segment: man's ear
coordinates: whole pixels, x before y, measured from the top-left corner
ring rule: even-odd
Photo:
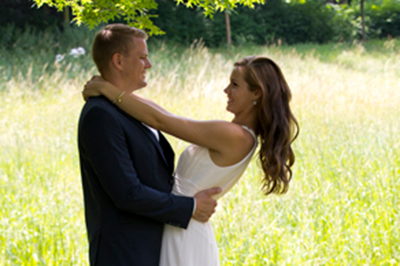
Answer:
[[[119,70],[122,70],[123,66],[122,67],[123,56],[119,53],[115,53],[112,55],[111,62],[112,66]]]

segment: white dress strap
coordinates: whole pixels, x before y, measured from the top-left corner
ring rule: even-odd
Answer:
[[[257,140],[257,138],[253,130],[249,128],[246,126],[242,125],[243,128],[251,133],[255,140]]]

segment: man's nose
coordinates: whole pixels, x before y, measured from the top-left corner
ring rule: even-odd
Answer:
[[[152,66],[152,65],[149,59],[147,59],[146,68],[151,68]]]

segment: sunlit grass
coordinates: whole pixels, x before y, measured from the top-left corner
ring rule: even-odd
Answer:
[[[400,41],[391,40],[364,45],[355,43],[320,46],[268,47],[237,47],[230,50],[208,50],[200,45],[187,49],[160,44],[152,44],[150,52],[153,68],[149,73],[149,86],[140,92],[174,113],[198,119],[230,119],[231,115],[225,112],[226,99],[222,90],[227,83],[233,63],[241,57],[252,54],[260,54],[270,57],[280,65],[293,92],[293,108],[301,127],[301,133],[294,145],[297,158],[290,190],[286,195],[264,197],[260,190],[261,173],[254,159],[237,186],[220,201],[218,209],[212,220],[219,247],[222,265],[400,265],[400,197],[400,143],[399,139],[400,127]],[[83,103],[80,93],[82,85],[95,71],[90,64],[90,57],[56,63],[52,62],[46,70],[33,56],[25,62],[20,73],[15,65],[12,72],[6,64],[0,64],[1,83],[0,102],[0,205],[0,265],[87,265],[87,243],[83,212],[83,202],[76,139],[77,120]],[[186,143],[170,138],[177,155],[186,147]],[[56,55],[45,54],[49,58]]]

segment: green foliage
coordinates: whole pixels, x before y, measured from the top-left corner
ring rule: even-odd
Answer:
[[[0,71],[1,77],[4,81],[8,81],[17,75],[21,78],[29,80],[29,82],[38,82],[44,74],[51,74],[62,69],[68,70],[61,73],[63,78],[68,78],[73,77],[78,72],[83,71],[87,72],[94,67],[93,63],[90,56],[91,45],[94,37],[95,31],[80,27],[65,27],[62,31],[56,26],[49,27],[44,31],[36,28],[27,26],[25,29],[21,29],[12,24],[5,27],[0,27]],[[87,53],[76,58],[69,55],[72,49],[82,47]],[[57,63],[56,54],[65,58]],[[0,81],[0,91],[4,88],[5,83]]]
[[[333,20],[333,24],[334,32],[336,33],[333,39],[333,41],[346,41],[353,40],[356,38],[357,34],[357,29],[353,13],[351,8],[349,8],[345,5],[330,5],[330,9],[331,8],[335,10],[335,15]]]
[[[397,37],[400,36],[400,1],[396,0],[376,0],[374,1],[369,1],[365,2],[364,11],[365,14],[366,32],[368,39],[379,38]],[[344,17],[353,24],[353,31],[358,38],[361,38],[361,13],[359,3],[359,1],[352,1],[351,6],[343,5],[338,10],[338,14]]]
[[[317,2],[307,2],[303,4],[296,3],[291,4],[287,7],[283,16],[284,18],[279,25],[277,37],[281,38],[290,44],[297,43],[311,42],[314,43],[324,43],[333,39],[335,34],[333,26],[334,18],[334,12],[323,3]]]
[[[389,37],[400,36],[400,2],[396,2],[392,1],[382,5],[371,5],[367,7],[366,14],[369,18],[369,36],[373,38],[374,37],[379,37],[384,38]]]
[[[135,16],[143,15],[144,20],[136,27],[145,27],[150,23],[157,28],[146,29],[154,34],[163,32],[167,34],[157,36],[158,40],[187,45],[200,40],[208,47],[224,46],[226,42],[225,12],[229,13],[231,24],[231,33],[234,45],[278,43],[296,44],[301,43],[322,43],[342,41],[351,41],[360,37],[361,29],[361,22],[359,4],[356,0],[350,5],[325,4],[321,1],[298,1],[268,0],[262,4],[257,4],[263,1],[225,1],[223,6],[219,6],[219,1],[186,1],[154,0],[154,9],[147,9],[141,13],[136,12]],[[122,4],[106,9],[111,2],[103,0],[92,5],[87,1],[82,1],[78,4],[73,1],[37,1],[42,5],[41,12],[35,9],[29,10],[21,1],[21,9],[17,8],[17,4],[8,1],[4,9],[0,9],[0,22],[4,25],[15,24],[15,30],[20,31],[28,24],[41,29],[58,25],[59,31],[68,30],[65,24],[61,23],[61,18],[56,16],[53,9],[47,7],[46,3],[60,9],[74,3],[81,15],[75,15],[74,19],[92,26],[98,23],[113,22],[125,22],[132,18],[133,14],[119,12],[117,8],[122,8]],[[376,0],[365,4],[367,38],[379,38],[396,37],[400,35],[400,1]],[[10,48],[13,44],[10,38],[11,33],[7,31],[6,36],[0,36],[0,40],[8,39],[6,47]],[[10,16],[14,16],[19,19],[10,24]],[[144,8],[144,1],[142,5],[136,4],[136,8]],[[128,3],[123,9],[128,11]]]
[[[189,44],[193,42],[193,40],[198,39],[205,35],[206,31],[206,27],[203,22],[205,20],[203,14],[199,8],[187,8],[182,5],[175,5],[172,1],[168,0],[158,0],[158,9],[154,13],[159,13],[160,15],[153,19],[154,23],[162,28],[167,34],[160,36],[155,37],[160,40],[167,40],[170,42],[176,43]]]
[[[62,14],[53,9],[46,7],[40,9],[32,8],[32,2],[29,0],[2,0],[0,3],[0,25],[5,26],[8,24],[15,24],[18,28],[22,28],[27,25],[31,25],[40,28],[44,28],[58,24],[60,24],[62,18]]]
[[[155,0],[139,0],[135,1],[121,0],[98,0],[94,1],[90,0],[33,0],[39,8],[45,4],[60,11],[66,8],[71,8],[74,22],[78,24],[85,23],[91,28],[103,22],[108,23],[106,22],[124,19],[128,24],[138,28],[146,30],[151,35],[158,35],[164,32],[153,24],[152,18],[156,17],[156,15],[150,14],[149,11],[157,9],[157,4]],[[213,16],[214,12],[235,8],[238,4],[249,7],[253,7],[254,3],[261,3],[265,0],[227,0],[223,1],[217,0],[201,0],[203,1],[193,0],[186,1],[180,0],[176,0],[177,4],[181,4],[189,8],[198,7],[204,11],[205,16]]]
[[[355,35],[351,21],[352,17],[341,11],[339,7],[333,7],[316,1],[301,3],[287,3],[282,0],[270,0],[262,5],[254,5],[254,9],[239,7],[233,11],[229,11],[233,43],[239,45],[251,43],[260,44],[278,42],[282,42],[290,44],[311,42],[312,43],[325,43],[330,41],[347,40],[352,39]],[[159,1],[159,6],[160,16],[154,20],[155,24],[162,26],[167,35],[158,38],[164,40],[172,40],[176,42],[189,44],[195,40],[202,39],[207,46],[216,46],[223,45],[226,41],[225,15],[221,13],[216,13],[213,19],[205,18],[201,16],[200,10],[196,9],[185,10],[181,8],[173,6],[169,1]]]
[[[91,28],[101,23],[123,18],[130,25],[147,31],[151,34],[161,34],[162,32],[154,25],[150,19],[153,16],[148,14],[148,11],[157,8],[157,3],[153,0],[128,1],[126,0],[98,0],[94,1],[88,0],[73,0],[69,1],[65,0],[33,0],[39,8],[45,4],[58,10],[61,11],[65,8],[71,8],[73,17],[73,21],[80,25],[81,23],[85,23]]]
[[[255,4],[262,4],[266,1],[264,0],[226,0],[222,1],[218,0],[201,0],[203,1],[195,0],[186,0],[188,1],[180,0],[174,0],[179,4],[181,4],[189,8],[198,7],[203,10],[206,17],[213,17],[214,13],[217,11],[232,10],[236,8],[240,5],[251,8],[254,8]]]

